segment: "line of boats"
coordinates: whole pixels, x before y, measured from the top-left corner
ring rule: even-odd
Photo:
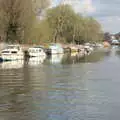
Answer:
[[[60,44],[56,43],[52,43],[47,49],[43,46],[39,45],[31,47],[27,49],[27,53],[29,57],[36,57],[41,58],[39,57],[46,58],[50,53],[50,55],[59,54],[64,54],[65,50],[66,49],[70,49],[72,53],[73,52],[81,52],[81,54],[86,55],[91,53],[94,49],[94,47],[102,47],[102,44],[95,45],[89,44],[91,43],[86,43],[86,44],[81,46],[81,45],[76,46],[72,45],[68,47],[69,46],[65,47],[64,47]],[[14,44],[16,45],[8,45],[3,49],[1,50],[0,55],[0,60],[1,62],[6,61],[24,60],[26,56],[25,57],[25,53],[21,45],[17,44],[18,45]]]

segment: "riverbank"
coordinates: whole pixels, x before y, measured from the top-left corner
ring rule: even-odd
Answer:
[[[70,54],[75,53],[80,53],[81,57],[91,54],[96,48],[101,48],[104,46],[101,44],[96,44],[86,43],[82,45],[70,44],[63,44],[57,43],[53,43],[45,46],[39,45],[37,45],[33,44],[35,45],[29,44],[20,44],[19,47],[24,53],[25,59],[29,57],[30,57],[29,54],[29,48],[32,48],[37,46],[41,46],[41,49],[44,49],[44,53],[45,52],[47,56],[50,55],[52,55],[53,54],[50,47],[49,46],[51,45],[55,47],[56,53],[56,54],[60,54],[62,53],[56,52],[60,50],[58,49],[63,49],[62,55],[63,54],[66,53],[72,53]],[[2,43],[1,46],[2,46],[1,49],[1,51],[4,47],[5,49],[7,45],[6,43]],[[14,54],[14,56],[11,52],[11,55],[9,53],[9,57],[12,55],[14,57],[17,57],[13,59],[15,59],[18,57],[16,56],[20,56],[18,54]],[[5,52],[5,57],[7,57],[6,54]],[[9,52],[9,48],[7,51]],[[37,50],[34,51],[36,55],[36,53],[35,51]],[[43,56],[38,56],[41,57]],[[54,49],[53,47],[52,49]],[[14,52],[14,49],[13,50]]]

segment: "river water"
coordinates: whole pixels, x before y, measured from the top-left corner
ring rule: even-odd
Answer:
[[[34,60],[36,59],[31,59],[24,62],[23,61],[9,62],[5,62],[0,64],[0,120],[119,120],[120,118],[120,57],[120,48],[110,48],[112,49],[96,50],[95,52],[88,56],[81,58],[79,54],[75,55],[76,54],[70,55],[69,54],[53,56],[44,60],[40,59]]]

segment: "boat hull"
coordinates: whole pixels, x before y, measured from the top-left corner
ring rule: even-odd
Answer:
[[[46,57],[46,53],[29,53],[29,56],[32,57]]]
[[[3,60],[0,56],[0,62],[3,62]]]
[[[23,60],[24,58],[24,54],[18,54],[14,55],[10,54],[3,54],[2,56],[1,54],[1,59],[4,61],[10,61],[19,60]]]

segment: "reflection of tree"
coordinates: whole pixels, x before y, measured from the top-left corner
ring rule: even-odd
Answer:
[[[95,52],[94,52],[89,55],[83,56],[79,54],[81,53],[79,53],[74,56],[69,55],[71,54],[66,54],[63,59],[62,62],[62,64],[70,64],[84,62],[97,62],[104,58],[104,56],[109,55],[109,52],[99,51]]]
[[[108,57],[111,55],[111,51],[109,50],[108,50],[104,52],[105,56]]]
[[[104,58],[105,54],[106,53],[102,52],[97,51],[99,52],[94,52],[87,56],[86,56],[78,61],[82,62],[98,62],[102,60]]]
[[[82,64],[79,68],[77,65],[63,65],[68,62],[72,62],[70,54],[67,55],[69,56],[65,55],[63,60],[62,61],[62,67],[60,66],[54,66],[52,65],[48,67],[45,73],[46,73],[46,86],[48,86],[48,88],[46,88],[48,91],[48,95],[47,93],[46,99],[48,100],[47,103],[43,103],[46,105],[44,106],[50,106],[45,109],[46,113],[47,111],[47,116],[49,116],[49,120],[51,116],[56,116],[61,118],[65,117],[64,118],[68,119],[74,117],[75,119],[76,112],[78,109],[82,111],[85,111],[85,105],[77,106],[80,104],[84,104],[86,97],[87,92],[83,89],[86,89],[86,85],[85,82],[87,82],[83,80],[83,77],[85,72],[82,67],[83,67]],[[73,112],[74,114],[72,114]],[[68,61],[69,60],[71,61]],[[50,109],[51,108],[53,109]]]
[[[71,55],[70,53],[66,54],[65,54],[62,61],[62,64],[70,64],[77,63],[77,54],[72,56]]]
[[[115,52],[115,56],[116,54],[119,58],[120,56],[120,50],[118,50]]]

